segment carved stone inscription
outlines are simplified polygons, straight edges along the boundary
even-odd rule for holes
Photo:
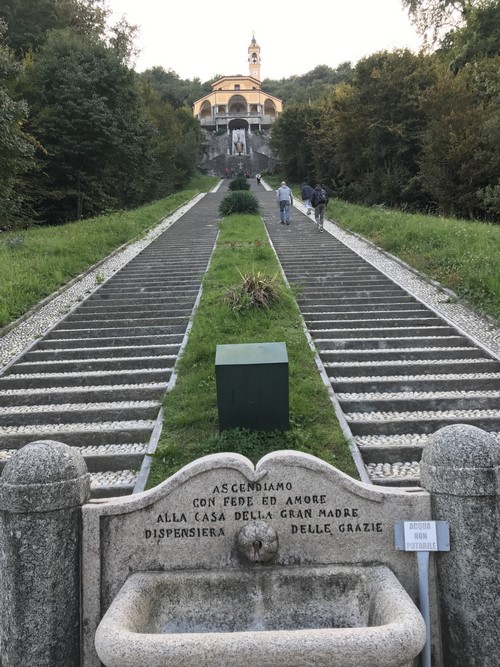
[[[323,489],[317,492],[304,492],[304,483],[284,479],[277,481],[244,482],[238,481],[212,483],[207,489],[205,494],[198,494],[188,500],[185,507],[156,512],[152,522],[144,527],[144,540],[158,541],[197,538],[218,538],[227,536],[227,532],[253,520],[262,520],[279,524],[281,534],[313,536],[318,535],[329,535],[336,536],[384,532],[384,523],[368,516],[356,501],[349,503],[343,502],[335,488]]]

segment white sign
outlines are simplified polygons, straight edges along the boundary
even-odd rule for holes
[[[427,521],[416,521],[404,522],[404,551],[438,551],[438,545],[436,525],[436,521]]]

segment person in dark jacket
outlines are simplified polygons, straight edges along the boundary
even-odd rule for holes
[[[309,185],[305,183],[302,183],[301,188],[301,197],[307,210],[307,215],[310,215],[312,210],[311,205],[311,197],[313,193],[314,189]]]
[[[323,232],[323,227],[324,219],[326,208],[328,201],[328,196],[325,189],[319,184],[317,184],[314,189],[313,193],[311,197],[311,203],[314,208],[315,215],[315,219],[318,227],[318,232]]]
[[[291,189],[287,186],[285,181],[282,181],[280,188],[276,192],[280,213],[280,218],[281,224],[290,225],[290,208],[293,204],[293,197]]]

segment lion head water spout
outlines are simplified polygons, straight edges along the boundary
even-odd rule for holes
[[[276,531],[265,522],[261,520],[249,522],[238,531],[237,541],[239,554],[249,561],[255,563],[261,563],[273,560],[276,556],[278,552],[278,537]]]

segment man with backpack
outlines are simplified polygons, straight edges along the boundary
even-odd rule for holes
[[[323,227],[324,219],[326,208],[328,201],[328,196],[326,191],[319,183],[315,187],[311,197],[311,203],[314,208],[315,215],[315,219],[318,227],[318,232],[323,232]]]

